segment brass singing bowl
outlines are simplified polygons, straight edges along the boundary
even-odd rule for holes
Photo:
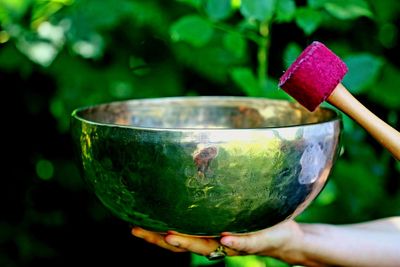
[[[270,227],[298,215],[315,199],[326,183],[332,167],[338,156],[342,126],[340,113],[330,108],[320,108],[313,112],[309,112],[297,104],[287,101],[245,97],[179,97],[133,100],[109,103],[77,109],[72,113],[71,130],[81,168],[86,181],[100,201],[118,217],[134,225],[150,230],[163,233],[171,229],[186,235],[207,236],[218,236],[221,232],[246,233]]]

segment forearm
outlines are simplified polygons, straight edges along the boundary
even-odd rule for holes
[[[385,230],[379,231],[373,223],[364,228],[353,225],[338,226],[319,224],[300,224],[301,229],[303,230],[304,236],[303,240],[298,245],[305,262],[311,266],[322,266],[326,265],[345,266],[400,266],[400,229],[392,228],[392,231]]]

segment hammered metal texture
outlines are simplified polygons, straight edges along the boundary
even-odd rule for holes
[[[320,108],[313,112],[309,112],[297,104],[285,101],[243,97],[176,97],[122,101],[81,108],[74,111],[71,118],[71,128],[79,163],[87,184],[105,206],[121,219],[149,230],[160,232],[171,230],[190,235],[203,236],[217,236],[222,232],[247,233],[269,227],[295,216],[302,212],[319,193],[325,185],[332,167],[338,156],[342,126],[341,115],[330,108]]]

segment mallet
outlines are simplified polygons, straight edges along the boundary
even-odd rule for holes
[[[313,111],[325,100],[349,116],[365,129],[370,134],[398,160],[400,160],[400,133],[370,111],[363,105],[345,88],[341,82],[348,69],[343,61],[322,43],[314,41],[300,55],[282,76],[279,82],[279,86],[301,104],[309,110]]]

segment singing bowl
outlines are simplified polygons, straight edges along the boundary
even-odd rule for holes
[[[287,101],[245,97],[218,96],[214,97],[177,97],[129,100],[102,104],[76,109],[71,115],[71,131],[84,179],[97,197],[115,216],[132,224],[153,231],[162,233],[173,230],[183,234],[199,236],[217,236],[222,232],[247,233],[270,227],[298,215],[312,202],[324,187],[338,155],[342,125],[341,114],[330,108],[320,108],[313,112],[309,112],[298,104]]]

